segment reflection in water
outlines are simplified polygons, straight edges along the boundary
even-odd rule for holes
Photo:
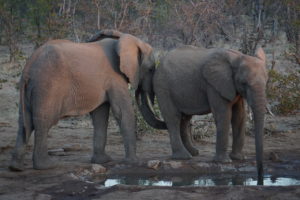
[[[113,186],[119,184],[129,185],[152,186],[207,186],[230,185],[247,185],[245,186],[253,185],[257,185],[257,180],[253,178],[245,177],[241,176],[225,177],[220,176],[216,177],[198,177],[186,176],[180,177],[164,178],[158,179],[160,178],[147,178],[131,177],[127,177],[111,178],[106,180],[102,184],[103,186],[108,187]],[[264,181],[264,186],[281,186],[296,185],[300,185],[300,178],[296,179],[297,178],[265,176]]]

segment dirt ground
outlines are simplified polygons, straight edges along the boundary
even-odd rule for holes
[[[179,176],[185,174],[192,176],[215,174],[220,177],[230,174],[238,175],[249,174],[255,177],[255,164],[254,137],[247,135],[245,146],[246,161],[226,164],[218,164],[211,162],[214,153],[215,143],[215,136],[205,137],[194,144],[199,149],[200,155],[188,161],[172,161],[168,134],[164,131],[148,132],[140,135],[137,144],[137,153],[140,159],[139,163],[132,165],[122,162],[124,151],[122,139],[116,126],[110,126],[108,133],[107,152],[114,160],[104,165],[105,169],[101,171],[95,170],[90,162],[92,151],[92,128],[76,128],[61,126],[52,127],[49,137],[49,149],[52,156],[58,160],[60,166],[55,169],[41,171],[32,169],[32,157],[33,136],[28,147],[25,161],[26,169],[22,172],[12,172],[8,170],[9,163],[16,136],[17,126],[6,123],[0,123],[0,200],[22,199],[26,200],[33,199],[39,200],[56,199],[120,199],[127,200],[144,199],[148,200],[157,199],[221,199],[300,199],[300,186],[226,186],[228,183],[223,186],[203,187],[184,186],[168,187],[148,186],[118,185],[110,187],[100,186],[106,178],[124,174],[139,177]],[[300,178],[300,114],[288,117],[267,117],[264,153],[265,163],[265,173],[272,176],[286,176]],[[151,160],[159,164],[153,167],[149,165]]]
[[[24,200],[77,199],[111,199],[134,200],[143,199],[147,200],[160,199],[168,200],[185,199],[294,199],[300,199],[300,185],[296,186],[242,186],[248,176],[255,179],[256,173],[254,139],[252,135],[247,135],[244,152],[247,157],[245,161],[226,164],[217,164],[212,162],[215,146],[214,125],[206,122],[193,128],[197,136],[201,136],[195,144],[201,154],[188,161],[174,161],[170,159],[171,151],[168,133],[164,131],[155,131],[139,132],[139,139],[137,143],[137,152],[140,162],[134,165],[127,164],[122,161],[124,154],[123,142],[118,129],[114,123],[110,123],[108,133],[107,152],[114,160],[101,166],[91,164],[93,130],[90,122],[85,119],[61,121],[57,126],[51,129],[48,139],[49,154],[59,161],[59,166],[54,169],[41,171],[32,169],[32,162],[33,136],[28,146],[25,161],[25,172],[12,172],[7,169],[11,158],[11,152],[15,143],[17,129],[18,97],[18,82],[25,60],[19,63],[7,63],[8,57],[8,48],[0,45],[0,190],[0,200],[11,200],[20,199]],[[265,174],[276,181],[276,177],[290,177],[300,179],[300,113],[292,116],[284,117],[275,117],[267,116],[264,152]],[[173,187],[141,186],[139,179],[148,180],[173,180]],[[208,177],[213,184],[222,186],[207,186],[197,187],[189,185],[198,177]],[[118,185],[107,187],[103,186],[107,178],[115,178],[118,177],[132,177]],[[33,50],[33,45],[23,45],[22,50],[27,58]],[[199,134],[200,130],[205,132],[204,137]],[[241,186],[231,186],[236,184]]]

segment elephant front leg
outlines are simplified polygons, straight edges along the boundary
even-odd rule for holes
[[[217,132],[216,139],[216,154],[213,161],[226,163],[227,162],[231,162],[231,160],[227,153],[228,141],[228,137],[230,126],[231,117],[232,115],[230,102],[229,102],[223,98],[215,91],[210,91],[209,96],[209,101],[214,118],[216,125]]]
[[[216,154],[213,161],[225,163],[231,162],[231,160],[227,152],[228,145],[228,141],[229,137],[228,136],[230,124],[230,119],[227,119],[232,115],[229,113],[224,113],[219,116],[215,117],[217,119],[215,119],[217,126],[216,146]]]
[[[232,111],[232,118],[231,122],[232,126],[232,134],[233,140],[232,147],[232,151],[230,154],[230,158],[233,160],[242,160],[246,159],[242,151],[243,149],[245,137],[245,133],[246,115],[244,103],[244,101],[242,98],[233,106]]]
[[[111,160],[111,157],[106,154],[105,149],[107,138],[107,131],[109,114],[109,110],[110,106],[109,103],[104,103],[104,104],[100,106],[90,113],[92,119],[94,130],[94,134],[93,145],[94,143],[93,155],[91,161],[92,163],[96,163],[100,164],[108,162]]]

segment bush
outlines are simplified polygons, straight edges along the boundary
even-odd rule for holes
[[[267,90],[267,95],[272,107],[272,109],[275,113],[280,114],[290,114],[295,112],[300,109],[300,71],[296,72],[297,73],[284,74],[277,72],[279,71],[274,70],[270,70],[269,73],[269,80]]]

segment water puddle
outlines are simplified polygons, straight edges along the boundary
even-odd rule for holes
[[[246,186],[257,185],[257,179],[250,177],[243,177],[239,176],[231,177],[225,177],[221,176],[215,177],[193,177],[189,176],[179,177],[170,177],[172,178],[164,177],[160,178],[156,177],[150,178],[145,178],[126,176],[122,176],[124,177],[109,178],[99,184],[103,187],[110,187],[119,184],[129,185],[150,186],[170,186],[168,187],[175,186],[205,186],[238,185],[244,185]],[[264,186],[283,186],[300,185],[300,177],[296,178],[287,177],[283,177],[265,176],[264,181]]]

